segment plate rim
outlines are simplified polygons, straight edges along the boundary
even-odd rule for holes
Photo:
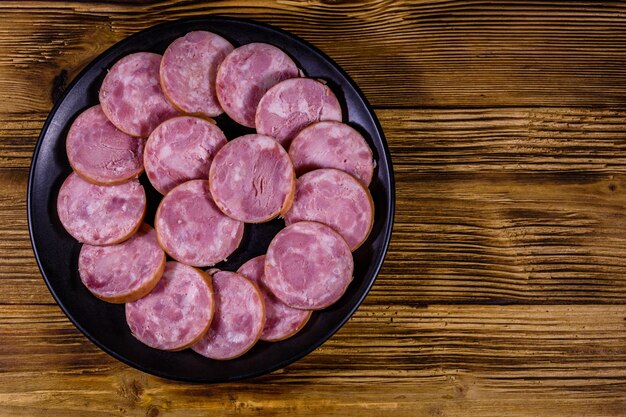
[[[43,141],[51,123],[63,102],[78,82],[100,61],[121,45],[131,41],[135,38],[151,32],[157,32],[168,26],[216,21],[245,23],[292,38],[305,45],[332,65],[352,87],[365,106],[380,138],[384,152],[383,156],[388,169],[389,185],[385,191],[389,203],[385,214],[390,224],[383,232],[382,258],[374,265],[374,276],[366,286],[365,290],[357,299],[356,303],[343,318],[330,327],[327,337],[318,340],[302,351],[260,371],[244,373],[225,378],[220,382],[234,382],[253,378],[272,373],[293,363],[308,355],[334,336],[336,332],[345,325],[361,305],[377,279],[388,253],[395,221],[396,191],[392,160],[385,134],[373,108],[359,87],[343,68],[324,52],[303,38],[279,27],[253,19],[216,15],[204,15],[166,21],[137,31],[113,44],[95,57],[77,74],[64,90],[62,95],[56,100],[41,129],[32,155],[28,176],[26,201],[27,219],[30,243],[40,274],[55,302],[72,324],[98,348],[122,363],[142,372],[166,379],[189,383],[221,383],[213,380],[204,380],[166,373],[157,369],[147,368],[114,351],[99,341],[81,326],[60,300],[43,269],[38,249],[33,234],[32,204],[34,199],[34,174]]]

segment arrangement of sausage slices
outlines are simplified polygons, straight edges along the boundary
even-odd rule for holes
[[[368,188],[375,166],[371,149],[359,131],[342,122],[342,107],[337,97],[324,82],[306,77],[293,60],[277,46],[255,42],[236,48],[218,34],[196,30],[172,42],[163,55],[143,51],[125,56],[110,68],[99,91],[99,104],[81,112],[70,127],[66,141],[67,156],[73,171],[60,187],[57,202],[58,217],[69,234],[83,244],[78,261],[80,280],[93,295],[110,303],[125,303],[127,325],[136,339],[153,348],[173,351],[189,348],[210,359],[227,360],[243,355],[259,340],[274,342],[293,336],[304,327],[314,310],[325,309],[340,299],[353,279],[353,251],[365,242],[373,226],[374,204]],[[287,225],[272,239],[266,254],[248,260],[235,272],[212,268],[232,254],[241,243],[246,223],[264,223],[281,216]],[[151,227],[145,220],[147,196],[138,178],[144,171],[152,187],[163,195]],[[222,114],[257,133],[228,139],[212,118]]]

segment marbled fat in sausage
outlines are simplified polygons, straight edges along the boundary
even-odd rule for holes
[[[354,265],[351,251],[344,239],[330,227],[317,222],[303,221],[288,226],[280,231],[272,240],[267,251],[265,266],[265,283],[274,295],[286,304],[294,308],[309,310],[318,310],[328,307],[341,298],[352,280]]]
[[[145,52],[141,52],[127,55],[114,64],[105,77],[99,93],[99,99],[103,110],[109,120],[120,130],[132,136],[147,137],[155,127],[167,119],[175,116],[178,112],[164,95],[159,81],[159,69],[161,61],[161,55]]]
[[[201,118],[188,116],[181,116],[169,119],[158,126],[150,135],[144,151],[144,163],[147,176],[154,188],[164,195],[179,184],[194,179],[208,179],[210,165],[214,156],[219,149],[228,142],[222,130],[214,124]]]
[[[164,252],[157,242],[156,233],[153,228],[144,223],[137,232],[129,239],[122,243],[108,246],[96,246],[84,244],[81,249],[78,264],[79,273],[81,280],[87,289],[97,297],[105,301],[116,303],[122,303],[134,301],[144,296],[152,290],[162,276],[166,261],[166,257]]]
[[[266,136],[252,134],[240,137],[231,141],[219,150],[215,156],[210,169],[209,180],[211,193],[218,207],[228,216],[247,223],[258,223],[268,221],[286,212],[289,208],[293,199],[295,184],[295,175],[293,167],[286,151],[275,141],[271,138]]]
[[[302,130],[294,139],[289,148],[289,155],[293,163],[298,176],[319,168],[334,168],[342,170],[359,179],[365,186],[369,186],[372,179],[374,168],[374,163],[372,151],[361,134],[349,125],[334,121],[322,121],[313,124]]]
[[[196,343],[206,332],[210,325],[214,312],[215,304],[210,277],[202,271],[177,262],[167,262],[162,278],[148,295],[133,302],[126,304],[125,310],[127,323],[134,337],[144,344],[156,349],[176,351],[183,349]]]
[[[234,48],[227,40],[216,34],[204,31],[193,31],[173,41],[164,52],[160,67],[160,78],[164,93],[174,106],[186,113],[201,114],[211,117],[220,115],[223,111],[217,99],[215,87],[218,66]]]
[[[57,212],[60,220],[67,232],[80,242],[95,245],[107,245],[122,242],[134,234],[140,226],[144,218],[146,207],[146,196],[142,185],[136,179],[119,185],[105,186],[92,184],[83,180],[76,173],[71,173],[66,179],[62,185],[57,198]]]
[[[208,358],[220,360],[232,359],[241,356],[254,346],[261,334],[265,320],[265,309],[262,296],[257,286],[251,281],[236,273],[223,271],[216,271],[213,276],[213,286],[216,302],[215,316],[209,329],[206,333],[191,349]]]
[[[132,137],[119,130],[107,119],[100,105],[96,105],[87,109],[78,116],[72,124],[68,133],[66,141],[66,150],[69,162],[75,172],[84,179],[95,184],[108,185],[119,184],[138,177],[143,172],[143,153],[144,141],[139,138]]]
[[[266,319],[261,336],[261,340],[274,342],[291,337],[304,327],[311,315],[311,311],[297,309],[290,307],[274,296],[265,284],[264,268],[265,266],[265,256],[263,255],[251,259],[242,265],[237,272],[257,284],[263,296],[265,307]]]
[[[263,43],[250,43],[237,48],[227,56],[218,68],[216,83],[217,96],[222,107],[229,117],[238,123],[247,127],[255,128],[255,113],[260,99],[269,88],[281,81],[299,76],[299,70],[291,58],[277,47]]]
[[[155,226],[159,242],[164,249],[170,256],[179,261],[194,266],[210,266],[227,258],[238,246],[241,241],[244,230],[244,224],[223,214],[214,203],[209,190],[209,186],[207,180],[191,180],[176,187],[167,194],[160,203],[155,219]]]
[[[327,120],[342,121],[342,113],[341,106],[337,98],[330,88],[319,81],[307,78],[296,78],[283,81],[268,90],[259,102],[256,113],[255,122],[257,133],[273,137],[287,149],[295,136],[303,129],[314,122]]]
[[[360,181],[345,172],[335,169],[325,168],[312,171],[298,178],[296,182],[296,193],[291,208],[285,215],[285,224],[290,224],[305,220],[316,221],[328,225],[341,234],[353,251],[365,241],[372,229],[374,217],[374,205],[370,193]]]

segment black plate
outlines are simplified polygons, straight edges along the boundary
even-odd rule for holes
[[[59,305],[75,326],[100,348],[124,363],[157,376],[178,380],[200,382],[217,382],[238,380],[253,377],[279,369],[305,356],[331,337],[351,316],[369,291],[382,265],[391,235],[395,202],[395,191],[390,157],[382,130],[373,111],[356,85],[339,66],[323,53],[300,38],[270,26],[251,21],[219,17],[207,17],[182,20],[152,27],[131,36],[111,47],[88,65],[76,78],[52,110],[43,128],[34,151],[28,186],[28,221],[32,244],[39,267],[49,289]],[[80,245],[64,231],[56,212],[56,199],[61,183],[71,171],[65,152],[65,137],[72,120],[83,110],[97,103],[99,88],[108,68],[120,58],[130,53],[144,51],[162,53],[173,40],[192,30],[208,30],[221,35],[237,46],[252,42],[265,42],[276,45],[291,55],[309,77],[324,79],[345,105],[345,120],[363,133],[373,150],[378,165],[370,188],[376,207],[375,221],[371,236],[355,254],[355,276],[345,295],[332,307],[314,314],[305,328],[294,337],[278,343],[259,342],[253,349],[238,359],[221,362],[207,359],[189,350],[172,353],[148,348],[133,338],[125,322],[123,306],[102,302],[90,294],[81,283],[77,271],[77,261]],[[271,239],[285,224],[278,220],[266,224],[246,227],[246,235],[241,247],[228,261],[217,266],[232,271],[252,257],[264,253]],[[216,120],[229,139],[250,131],[222,116]],[[141,179],[148,195],[149,208],[146,220],[151,224],[159,197],[143,175]]]

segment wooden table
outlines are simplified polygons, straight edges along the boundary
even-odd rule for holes
[[[140,2],[0,2],[0,405],[0,416],[212,416],[216,415],[467,416],[625,416],[626,407],[626,4],[576,1],[540,2],[418,1],[224,1],[202,4],[184,1]],[[246,17],[274,24],[303,37],[326,52],[356,80],[374,107],[387,135],[395,167],[398,199],[393,239],[383,270],[365,302],[342,330],[315,352],[287,368],[248,382],[219,385],[192,385],[159,379],[129,368],[100,351],[73,327],[54,302],[40,277],[28,240],[25,195],[28,170],[36,138],[54,101],[83,66],[112,44],[147,26],[187,16],[209,14]]]

